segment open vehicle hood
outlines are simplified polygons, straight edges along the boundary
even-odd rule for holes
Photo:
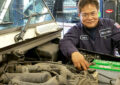
[[[19,52],[21,53],[40,45],[51,40],[61,36],[61,31],[62,29],[58,27],[58,26],[55,21],[55,20],[45,3],[44,0],[5,0],[1,3],[3,3],[1,7],[0,20],[0,41],[1,39],[0,46],[0,61],[2,61],[2,57],[4,54],[8,54],[12,52]]]

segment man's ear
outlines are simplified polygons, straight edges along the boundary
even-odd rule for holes
[[[80,13],[78,13],[78,17],[80,17]]]

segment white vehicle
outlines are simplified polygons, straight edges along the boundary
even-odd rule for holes
[[[26,51],[27,51],[45,43],[60,37],[61,35],[61,30],[58,26],[54,19],[54,18],[50,12],[44,1],[45,0],[2,0],[1,2],[2,4],[0,14],[0,50],[0,61],[2,61],[2,56],[8,53],[8,54],[16,52],[19,54],[26,53]]]

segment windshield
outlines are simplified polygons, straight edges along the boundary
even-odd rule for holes
[[[14,28],[12,27],[24,26],[26,23],[29,17],[32,16],[32,17],[30,23],[30,24],[34,24],[42,22],[47,21],[53,20],[53,18],[50,13],[43,0],[1,0],[0,3],[1,4],[0,7],[0,30]],[[31,15],[35,15],[33,16]]]
[[[53,12],[56,12],[52,14],[55,16],[57,22],[62,22],[71,23],[75,23],[79,22],[79,18],[78,14],[77,7],[78,0],[57,0],[57,3],[56,1],[55,6],[58,6],[53,8],[56,10]]]

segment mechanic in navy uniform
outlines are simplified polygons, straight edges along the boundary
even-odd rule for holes
[[[77,67],[80,71],[83,67],[84,70],[86,70],[88,69],[90,64],[86,61],[83,55],[79,52],[77,48],[81,48],[84,49],[101,53],[107,54],[114,55],[114,48],[118,48],[118,51],[120,51],[120,29],[115,26],[115,22],[114,21],[110,19],[106,19],[100,18],[98,16],[99,8],[99,4],[98,0],[80,0],[78,4],[79,13],[80,17],[80,23],[79,23],[74,26],[65,34],[63,39],[60,40],[60,45],[59,43],[60,50],[64,56],[72,60],[73,63],[75,67]]]

